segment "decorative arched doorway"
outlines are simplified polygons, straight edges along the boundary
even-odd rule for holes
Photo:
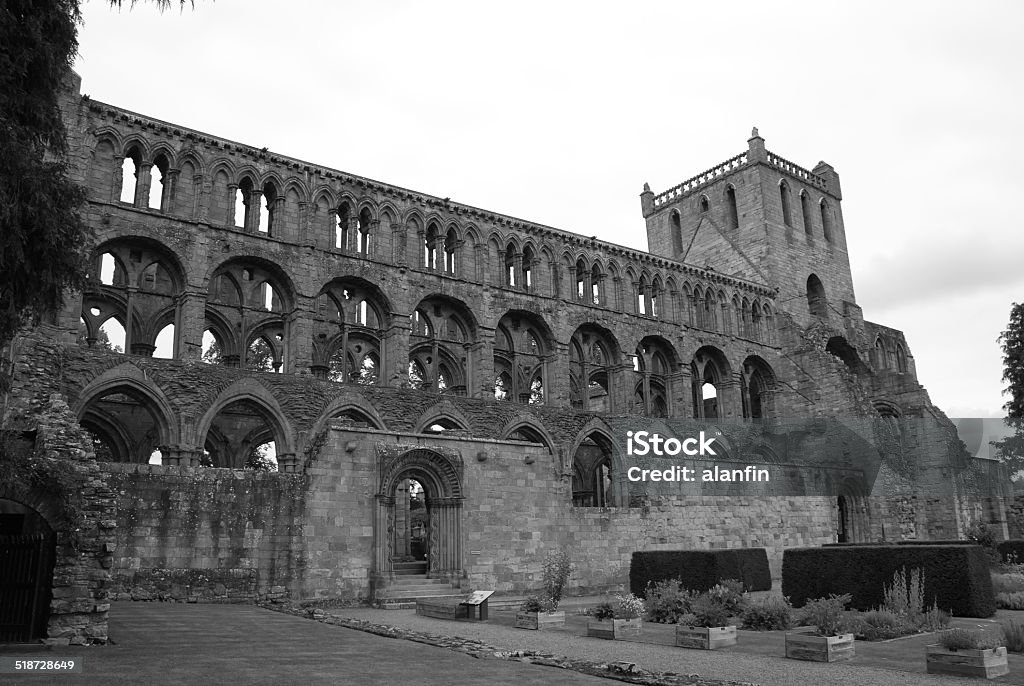
[[[416,483],[422,492],[416,494],[425,511],[425,517],[418,518],[422,528],[423,552],[426,558],[427,576],[458,586],[463,575],[462,522],[464,496],[462,486],[463,465],[461,457],[452,451],[404,446],[378,446],[378,486],[374,527],[374,589],[382,589],[395,578],[395,564],[410,556],[413,523],[408,505],[410,483]]]

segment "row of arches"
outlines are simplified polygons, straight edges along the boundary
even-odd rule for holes
[[[401,213],[397,206],[325,187],[310,192],[303,180],[232,164],[225,159],[207,168],[191,151],[177,155],[166,145],[151,147],[136,137],[122,143],[109,132],[100,134],[91,169],[93,190],[101,201],[118,199],[131,205],[293,242],[313,243],[319,248],[437,272],[454,277],[516,289],[701,327],[713,320],[723,333],[741,335],[748,331],[736,323],[740,310],[712,319],[699,314],[707,286],[656,270],[576,250],[552,248],[546,241],[508,235],[412,209]],[[762,298],[730,288],[716,288],[716,297],[730,307],[735,298],[761,302]],[[771,305],[765,300],[757,305],[770,316]]]

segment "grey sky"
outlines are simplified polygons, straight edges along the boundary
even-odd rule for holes
[[[1024,4],[1011,2],[605,3],[481,3],[196,1],[196,9],[159,15],[151,5],[112,11],[105,0],[86,1],[78,64],[84,92],[102,101],[248,144],[571,231],[647,249],[638,196],[645,180],[657,193],[744,150],[752,126],[757,126],[769,149],[809,169],[822,159],[834,165],[843,180],[843,208],[857,296],[867,319],[905,330],[923,384],[946,413],[965,416],[1001,414],[1001,357],[995,338],[1006,323],[1012,300],[1024,300],[1024,232],[1011,212],[1024,186],[1024,166],[1016,158],[1024,92]]]

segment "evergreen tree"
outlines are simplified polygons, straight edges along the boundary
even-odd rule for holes
[[[1011,397],[1004,407],[1007,412],[1007,424],[1014,430],[1014,434],[1003,440],[991,443],[997,448],[998,455],[1014,473],[1024,469],[1024,303],[1014,303],[1011,309],[1009,324],[998,339],[1003,351],[1003,364],[1004,368],[1002,380],[1008,384],[1004,392]]]

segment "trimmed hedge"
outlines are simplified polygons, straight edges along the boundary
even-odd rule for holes
[[[771,577],[765,548],[740,548],[731,549],[633,552],[630,569],[630,591],[644,598],[648,582],[679,578],[684,588],[703,592],[723,580],[734,579],[742,581],[748,591],[771,590]]]
[[[782,594],[790,598],[794,607],[800,607],[812,599],[847,593],[852,595],[851,607],[861,610],[867,610],[880,606],[884,599],[884,587],[892,582],[894,574],[902,568],[922,570],[924,575],[925,601],[929,607],[937,600],[939,608],[959,617],[990,617],[996,609],[988,558],[982,546],[959,545],[851,546],[792,549],[783,551]]]
[[[1011,553],[1015,555],[1015,558],[1018,563],[1024,563],[1024,540],[1018,539],[1012,539],[998,543],[997,548],[1001,559],[1005,561]]]

